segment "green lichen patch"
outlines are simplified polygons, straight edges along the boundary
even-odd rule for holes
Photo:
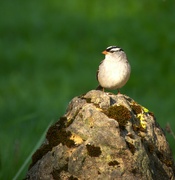
[[[94,157],[99,157],[100,156],[102,152],[100,148],[101,147],[96,147],[93,145],[91,145],[87,144],[86,146],[87,150],[89,156]]]
[[[118,161],[114,160],[115,161],[111,161],[107,164],[110,166],[116,166],[120,164]]]
[[[129,110],[125,107],[121,105],[120,106],[116,105],[112,106],[111,106],[106,110],[104,112],[108,117],[116,120],[119,124],[119,125],[123,127],[124,126],[125,126],[129,119],[130,121],[131,117],[131,114]]]

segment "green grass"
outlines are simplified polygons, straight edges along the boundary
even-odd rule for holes
[[[117,45],[122,47],[127,54],[132,67],[132,72],[130,80],[127,84],[121,91],[131,97],[154,113],[159,123],[164,129],[166,122],[170,123],[173,131],[175,131],[175,110],[174,112],[175,102],[174,88],[175,84],[174,72],[175,66],[175,55],[174,51],[175,43],[175,21],[174,0],[141,1],[137,0],[116,1],[94,0],[84,1],[80,0],[70,1],[72,0],[58,1],[54,0],[48,1],[22,1],[2,0],[0,8],[0,105],[0,140],[1,144],[0,153],[0,179],[12,179],[30,154],[48,125],[52,120],[56,121],[59,117],[63,115],[70,100],[74,97],[97,87],[96,75],[96,71],[100,62],[104,57],[101,53],[108,45]],[[168,140],[173,151],[175,151],[174,140],[168,134]],[[25,175],[27,170],[27,166],[19,177],[21,180]]]

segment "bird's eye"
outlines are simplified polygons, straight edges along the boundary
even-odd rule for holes
[[[113,51],[109,51],[112,53],[116,52],[112,50]]]

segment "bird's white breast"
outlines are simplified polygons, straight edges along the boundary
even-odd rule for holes
[[[99,67],[98,80],[101,86],[108,89],[118,89],[125,85],[129,78],[130,74],[130,66],[127,60],[127,59],[118,58],[118,59],[108,57],[110,58],[105,58],[105,59],[101,64]]]

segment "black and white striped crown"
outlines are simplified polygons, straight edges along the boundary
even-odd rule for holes
[[[115,46],[110,46],[106,48],[107,53],[108,52],[112,52],[123,51],[123,49],[119,47]]]

